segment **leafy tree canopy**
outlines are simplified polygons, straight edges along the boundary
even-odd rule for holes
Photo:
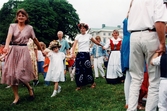
[[[78,15],[72,5],[65,0],[26,0],[22,1],[14,0],[10,0],[6,3],[5,3],[0,11],[0,40],[1,42],[5,40],[6,38],[9,25],[9,24],[13,22],[15,17],[16,11],[21,8],[24,8],[27,12],[29,15],[30,23],[33,27],[36,35],[39,40],[44,42],[47,44],[54,39],[57,39],[57,32],[60,30],[64,32],[64,35],[68,35],[72,41],[78,32],[77,24],[79,23],[79,19]]]

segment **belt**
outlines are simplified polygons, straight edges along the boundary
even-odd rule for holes
[[[156,29],[155,28],[151,29],[147,28],[148,29],[140,30],[132,30],[131,33],[136,32],[148,31],[150,32],[154,31],[152,32],[156,32]]]
[[[11,45],[22,46],[27,46],[27,44],[9,44]]]

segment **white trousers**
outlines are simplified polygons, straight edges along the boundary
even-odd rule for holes
[[[159,92],[159,102],[158,103],[159,111],[167,111],[167,79],[163,79],[160,81]]]
[[[70,67],[68,67],[69,72],[71,80],[72,82],[74,80],[75,70],[75,66],[72,70],[72,66]]]
[[[126,73],[124,85],[124,91],[125,95],[126,105],[128,105],[129,92],[131,80],[131,77],[129,73],[129,70],[126,70]]]
[[[96,58],[94,58],[94,67],[95,77],[99,77],[98,70],[103,78],[105,75],[104,70],[102,66],[104,62],[103,61],[103,56]]]
[[[135,32],[131,34],[130,41],[130,50],[129,71],[132,78],[130,86],[129,98],[128,103],[128,107],[127,111],[137,111],[138,100],[139,94],[139,90],[140,90],[143,79],[144,70],[143,70],[145,62],[145,60],[148,66],[149,81],[148,94],[145,111],[156,111],[158,104],[158,99],[159,85],[160,77],[159,70],[157,74],[156,72],[159,68],[156,67],[158,66],[154,66],[150,64],[150,61],[153,55],[158,48],[159,44],[159,40],[156,32],[143,31],[141,32]]]

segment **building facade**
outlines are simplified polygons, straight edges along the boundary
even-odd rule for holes
[[[96,36],[100,36],[101,37],[101,41],[104,43],[106,43],[107,39],[109,39],[113,36],[112,35],[113,30],[118,30],[119,31],[119,35],[122,39],[123,33],[123,28],[122,30],[121,26],[118,25],[117,27],[107,26],[104,25],[106,24],[102,24],[102,28],[90,28],[87,33],[91,34],[95,39]]]

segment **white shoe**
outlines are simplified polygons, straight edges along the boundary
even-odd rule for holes
[[[10,88],[12,86],[8,85],[10,86],[6,86],[5,88]]]
[[[57,93],[60,93],[61,91],[61,86],[58,86],[58,90]]]
[[[73,77],[72,79],[71,77],[71,81],[74,81]]]
[[[57,92],[58,91],[54,90],[52,95],[50,96],[52,97],[56,96]]]

